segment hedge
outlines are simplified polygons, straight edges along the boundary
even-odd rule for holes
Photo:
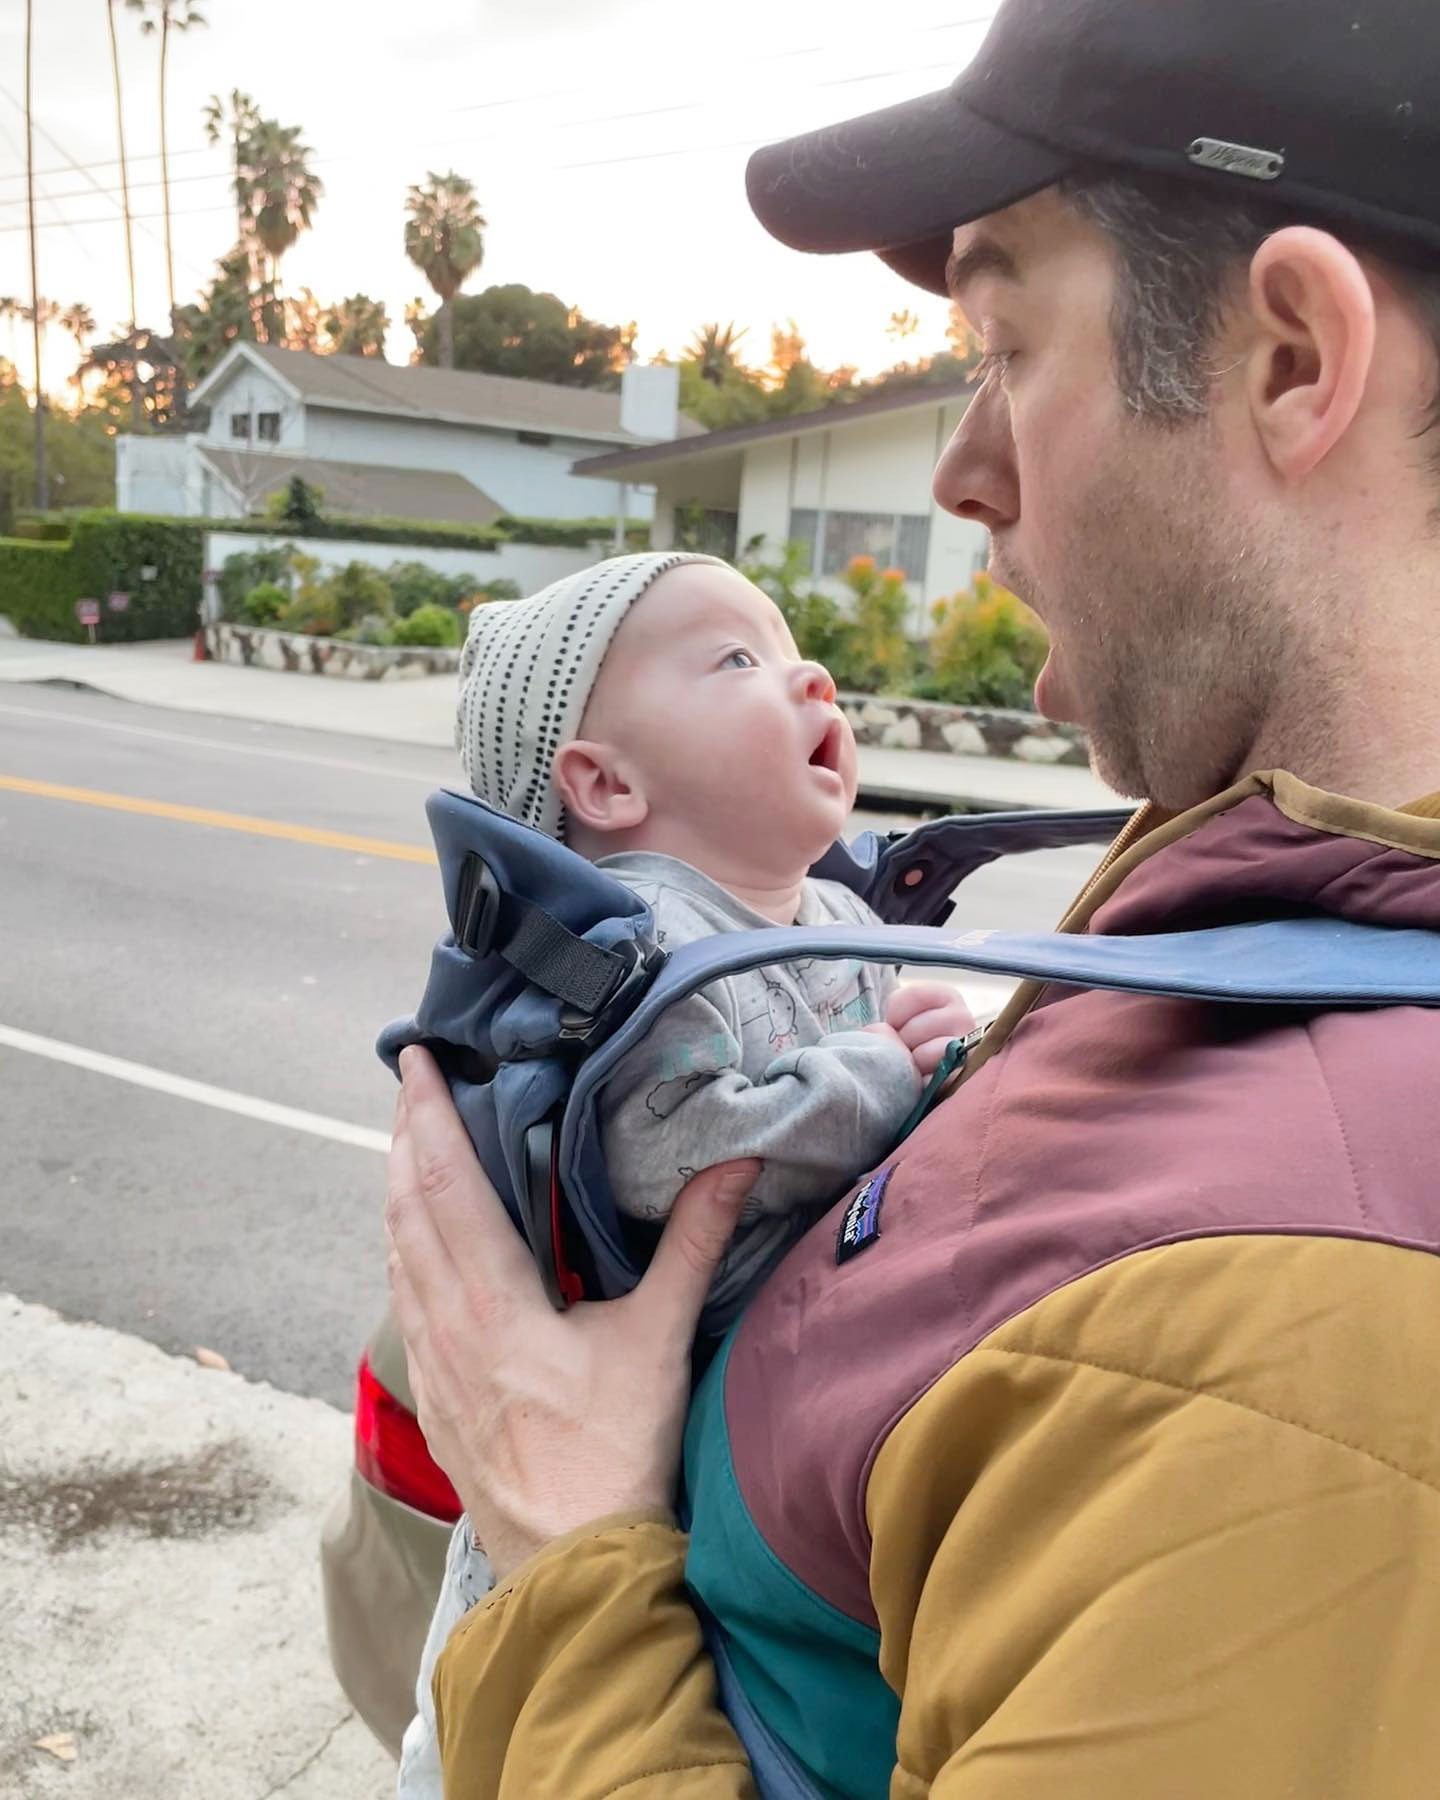
[[[196,629],[203,582],[203,548],[206,534],[211,531],[302,540],[306,538],[361,541],[495,553],[503,542],[584,548],[594,544],[601,555],[613,536],[614,520],[549,520],[506,517],[489,526],[383,518],[330,516],[300,524],[264,519],[214,520],[128,514],[100,510],[23,515],[24,537],[0,538],[0,609],[24,635],[80,642],[88,635],[75,619],[75,602],[84,597],[102,602],[101,638],[112,642],[187,636]],[[115,590],[131,595],[127,611],[111,612],[105,600]],[[627,521],[627,543],[644,542],[647,528],[639,521]],[[148,565],[157,571],[153,581],[143,581],[140,570]],[[68,542],[52,541],[60,531],[68,535]]]
[[[110,642],[182,637],[196,630],[202,587],[204,527],[194,522],[142,516],[96,513],[75,516],[70,543],[0,538],[0,609],[24,635],[80,642],[88,635],[75,616],[75,602],[86,597],[102,602],[100,637]],[[118,591],[130,595],[126,610],[111,611],[107,598]],[[155,572],[148,581],[143,575],[146,567]]]

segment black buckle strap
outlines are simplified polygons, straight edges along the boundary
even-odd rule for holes
[[[531,982],[563,1003],[561,1036],[588,1049],[598,1042],[631,1010],[667,958],[654,944],[625,939],[609,950],[579,937],[539,905],[501,890],[483,857],[471,851],[462,866],[455,930],[456,945],[475,959],[495,951]]]

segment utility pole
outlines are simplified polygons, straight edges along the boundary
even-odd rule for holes
[[[26,0],[26,74],[25,85],[27,202],[32,293],[32,318],[35,364],[35,460],[36,506],[40,511],[48,507],[48,487],[45,459],[44,424],[45,411],[41,377],[41,341],[42,333],[38,270],[34,181],[33,126],[33,0]]]

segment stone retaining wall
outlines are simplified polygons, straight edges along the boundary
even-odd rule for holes
[[[896,749],[915,749],[969,756],[1013,758],[1036,764],[1088,765],[1088,745],[1082,729],[1021,711],[954,706],[905,698],[842,694],[838,698],[861,744]],[[206,648],[215,660],[276,670],[371,681],[456,673],[460,654],[457,649],[371,646],[240,624],[218,623],[205,627]]]
[[[904,698],[841,694],[839,700],[861,744],[897,749],[918,749],[959,755],[1005,757],[1040,764],[1088,765],[1088,745],[1084,732],[1077,726],[1053,722],[1033,713],[977,707],[964,707]]]
[[[205,627],[206,647],[214,660],[276,670],[371,681],[456,673],[459,662],[459,649],[367,645],[241,624],[217,623]]]

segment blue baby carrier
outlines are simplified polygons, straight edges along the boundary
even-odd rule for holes
[[[608,1184],[599,1129],[599,1100],[609,1073],[666,1008],[706,985],[743,970],[800,959],[839,958],[943,967],[1054,983],[1234,1003],[1337,1007],[1440,1002],[1440,934],[1311,916],[1144,936],[1024,934],[946,929],[956,886],[978,868],[1010,852],[1111,841],[1130,815],[1118,810],[981,814],[934,820],[902,833],[870,834],[833,846],[812,873],[852,888],[886,923],[881,926],[782,927],[717,935],[664,952],[656,944],[651,911],[627,886],[549,837],[468,796],[441,790],[427,804],[452,929],[434,949],[430,977],[416,1016],[384,1030],[377,1049],[393,1069],[406,1045],[422,1044],[435,1056],[490,1179],[529,1245],[553,1304],[618,1296],[634,1287],[655,1243],[655,1230],[622,1215]],[[706,1315],[705,1329],[721,1330],[729,1320]]]

